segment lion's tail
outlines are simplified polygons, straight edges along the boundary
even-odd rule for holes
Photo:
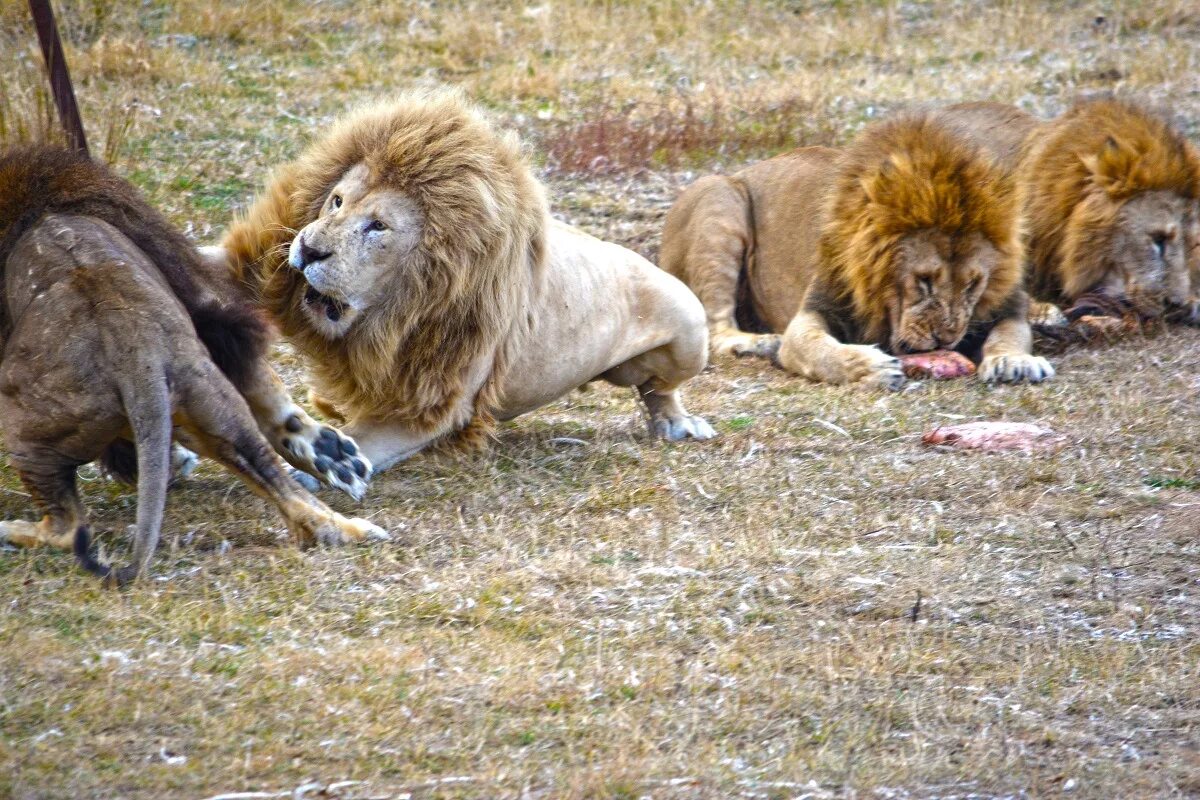
[[[74,551],[77,559],[83,569],[122,585],[139,576],[147,567],[156,549],[165,511],[166,499],[171,472],[170,456],[173,426],[171,401],[165,379],[161,379],[150,387],[123,386],[121,391],[136,447],[138,500],[137,508],[136,535],[131,563],[114,572],[111,566],[100,564],[92,553],[90,531],[85,525],[77,529],[74,542]]]

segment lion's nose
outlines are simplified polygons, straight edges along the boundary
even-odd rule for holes
[[[298,259],[299,263],[296,266],[302,271],[312,264],[323,260],[329,257],[332,253],[328,251],[320,251],[312,247],[301,238],[298,250]]]

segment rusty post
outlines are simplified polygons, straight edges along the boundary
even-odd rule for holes
[[[55,19],[49,0],[28,0],[50,81],[52,93],[61,121],[71,147],[87,155],[88,149],[84,131]]]

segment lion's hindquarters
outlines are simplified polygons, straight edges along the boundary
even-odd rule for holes
[[[672,207],[665,223],[660,259],[662,269],[683,281],[700,299],[706,314],[711,343],[716,353],[731,353],[752,339],[740,330],[736,319],[739,283],[745,280],[746,261],[753,245],[753,224],[748,193],[742,182],[723,176],[707,176],[688,187]]]
[[[567,225],[552,223],[548,229],[547,280],[527,342],[505,383],[503,418],[510,418],[548,402],[595,378],[653,393],[663,397],[662,414],[677,420],[689,418],[675,394],[681,385],[705,369],[708,335],[703,306],[680,280],[661,270],[637,254],[619,245],[601,241]],[[691,425],[702,434],[706,425]]]

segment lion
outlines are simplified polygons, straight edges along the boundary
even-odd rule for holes
[[[207,284],[193,246],[140,198],[132,186],[82,154],[51,146],[25,146],[0,153],[0,421],[10,462],[44,516],[40,522],[0,521],[0,541],[20,545],[73,546],[83,567],[121,586],[146,572],[158,542],[170,476],[172,439],[227,465],[257,493],[275,503],[299,543],[338,544],[386,535],[367,520],[343,518],[312,497],[291,478],[265,438],[242,392],[273,376],[263,361],[269,332],[250,305]],[[119,443],[136,448],[138,498],[136,535],[131,563],[114,571],[90,555],[90,533],[75,483],[77,467],[108,454]],[[368,462],[358,457],[329,468],[354,471],[361,482],[369,471]],[[300,433],[301,419],[282,423]]]
[[[909,112],[869,127],[848,150],[806,146],[730,175],[704,177],[684,191],[667,215],[659,264],[693,288],[705,306],[713,350],[717,353],[771,356],[787,371],[832,384],[862,383],[897,390],[905,381],[897,355],[952,348],[980,362],[979,376],[987,382],[1040,382],[1055,374],[1047,360],[1033,355],[1022,279],[1020,199],[1014,181],[990,159],[924,112]]]
[[[594,379],[637,388],[648,412],[651,432],[670,440],[714,437],[712,426],[683,408],[678,387],[706,367],[707,343],[702,306],[684,286],[633,252],[554,221],[515,135],[500,132],[457,91],[408,94],[351,112],[271,178],[265,190],[206,258],[233,271],[311,364],[314,403],[347,421],[346,429],[377,469],[386,468],[440,441],[479,446],[495,424],[537,408]]]
[[[1132,100],[1106,97],[1080,101],[1058,119],[1044,122],[1016,108],[996,103],[973,103],[950,106],[937,115],[993,154],[1017,177],[1025,197],[1025,212],[1028,222],[1028,289],[1036,300],[1069,307],[1086,294],[1126,300],[1144,317],[1160,316],[1165,310],[1189,306],[1193,293],[1188,254],[1189,230],[1200,188],[1200,159],[1188,141],[1161,115]],[[1055,315],[1047,309],[1039,317]]]

